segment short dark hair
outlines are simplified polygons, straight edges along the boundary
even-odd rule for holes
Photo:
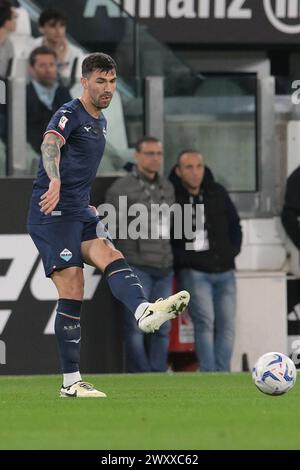
[[[0,3],[0,27],[3,27],[6,22],[11,20],[13,15],[13,11],[12,9],[14,5],[13,4],[11,1],[12,0],[1,0]]]
[[[195,149],[193,149],[189,148],[191,149],[187,149],[180,151],[180,152],[177,158],[176,165],[177,166],[181,165],[180,164],[180,161],[182,156],[187,153],[193,153],[197,154],[202,155],[200,151]]]
[[[56,52],[52,49],[48,47],[44,46],[42,46],[35,48],[30,54],[29,59],[29,63],[32,67],[35,65],[36,59],[38,55],[52,55],[57,61],[57,56]]]
[[[108,72],[112,70],[117,71],[117,66],[114,60],[109,55],[99,52],[95,53],[92,53],[83,60],[82,67],[82,77],[86,77],[96,70],[100,70],[104,72]]]
[[[160,143],[160,140],[155,137],[151,136],[144,136],[136,142],[135,146],[135,150],[138,152],[142,151],[141,150],[141,147],[143,143]]]
[[[65,25],[66,25],[67,21],[67,17],[64,13],[57,9],[53,8],[47,8],[42,11],[39,18],[39,26],[42,27],[47,23],[51,21],[53,21],[56,23],[61,23]]]

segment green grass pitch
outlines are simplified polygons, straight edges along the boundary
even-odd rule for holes
[[[179,373],[175,374],[108,375],[85,376],[84,378],[108,394],[108,399],[62,399],[57,396],[62,381],[60,376],[0,377],[0,449],[85,449],[114,450],[195,449],[300,449],[300,382],[286,395],[275,397],[264,395],[256,389],[252,382],[250,374],[220,374]]]

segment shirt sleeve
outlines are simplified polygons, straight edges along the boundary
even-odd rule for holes
[[[71,133],[77,126],[77,119],[74,112],[65,108],[63,106],[53,115],[48,125],[44,136],[49,133],[53,133],[59,136],[63,140],[63,144],[65,144]]]

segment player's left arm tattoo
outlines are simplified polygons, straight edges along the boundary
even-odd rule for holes
[[[50,179],[55,178],[60,179],[59,165],[60,159],[60,149],[63,144],[62,138],[55,134],[50,132],[44,138],[41,148],[43,163],[45,170],[47,174]]]

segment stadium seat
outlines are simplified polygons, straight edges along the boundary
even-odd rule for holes
[[[27,58],[28,54],[28,50],[30,50],[30,46],[32,39],[32,35],[30,17],[28,12],[23,8],[18,8],[18,14],[16,31],[12,34],[11,34],[10,38],[12,42],[14,47],[15,57],[18,58]]]

